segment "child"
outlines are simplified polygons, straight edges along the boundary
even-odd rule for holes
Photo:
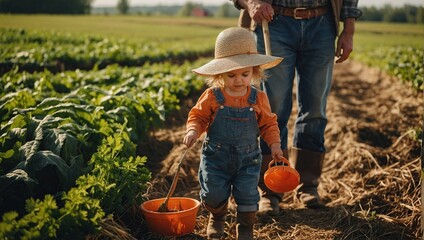
[[[251,84],[258,84],[263,77],[263,69],[271,68],[280,63],[283,59],[257,53],[256,43],[253,34],[244,28],[235,27],[226,29],[217,36],[215,47],[215,59],[192,71],[198,75],[208,76],[207,83],[209,87],[201,96],[196,104],[190,111],[187,122],[187,132],[183,142],[190,148],[203,132],[207,132],[203,145],[199,170],[199,179],[201,188],[200,195],[203,205],[210,213],[207,229],[208,239],[220,238],[224,235],[224,231],[228,200],[232,194],[237,205],[237,239],[253,239],[253,227],[260,197],[257,187],[260,173],[262,157],[257,138],[261,136],[270,147],[273,157],[278,158],[283,156],[280,143],[280,137],[276,115],[271,112],[268,98],[265,93],[251,86]]]

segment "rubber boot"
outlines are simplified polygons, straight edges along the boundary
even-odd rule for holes
[[[303,185],[298,189],[297,196],[301,203],[303,203],[306,207],[311,208],[318,208],[323,206],[323,204],[318,193],[318,189],[319,181],[322,171],[323,164],[325,153],[311,151],[294,147],[292,147],[291,152],[291,165],[299,172],[300,176],[300,183]]]
[[[279,214],[280,210],[279,204],[282,200],[283,194],[277,193],[274,192],[267,187],[264,182],[264,175],[268,168],[269,163],[272,161],[272,156],[269,154],[262,154],[262,161],[261,168],[260,177],[258,185],[261,191],[261,198],[259,202],[259,214],[266,214],[271,216],[275,216]],[[288,159],[288,150],[283,148],[283,156]]]
[[[203,204],[206,209],[210,212],[209,217],[209,219],[207,229],[207,233],[208,239],[219,239],[225,235],[225,224],[227,212],[227,208],[228,204],[226,201],[223,205],[217,208],[213,208],[204,204]]]
[[[253,240],[253,229],[256,219],[256,212],[237,212],[237,216],[236,235],[236,239],[239,240]]]

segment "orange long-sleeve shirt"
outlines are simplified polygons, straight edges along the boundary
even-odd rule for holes
[[[208,88],[200,97],[195,105],[189,113],[186,125],[187,132],[191,130],[195,130],[199,136],[204,132],[207,131],[215,116],[220,105],[217,101],[212,88]],[[270,107],[268,98],[264,92],[258,90],[257,99],[256,104],[252,105],[255,112],[261,137],[269,146],[274,143],[280,143],[280,132],[278,127],[276,114],[272,113]],[[248,90],[244,96],[230,96],[222,89],[225,99],[224,106],[238,108],[249,107],[248,98],[252,89],[249,85]]]

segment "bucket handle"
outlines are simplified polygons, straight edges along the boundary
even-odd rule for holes
[[[278,162],[282,162],[286,164],[290,167],[290,162],[284,157],[280,157],[282,158],[275,160],[277,159],[271,159],[273,160],[269,163],[268,168],[271,168],[274,163],[276,167]]]

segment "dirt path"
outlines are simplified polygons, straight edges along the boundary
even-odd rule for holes
[[[394,239],[419,239],[419,229],[421,210],[419,178],[420,168],[420,144],[409,137],[414,134],[413,127],[419,128],[422,124],[423,116],[423,94],[403,85],[397,80],[387,76],[379,71],[354,62],[349,62],[336,65],[332,90],[328,102],[328,115],[329,121],[326,133],[327,156],[319,190],[327,206],[317,210],[303,208],[295,198],[295,193],[286,193],[281,205],[282,213],[276,217],[258,216],[254,235],[259,239]],[[167,127],[154,132],[150,142],[142,146],[142,153],[149,158],[148,168],[154,173],[151,185],[145,197],[149,199],[164,197],[169,189],[179,159],[185,147],[181,144],[185,131],[184,123],[189,107],[193,105],[198,96],[193,96],[180,111],[180,115],[174,117]],[[187,154],[180,172],[180,178],[174,196],[184,196],[198,199],[199,188],[197,174],[201,142],[200,140]],[[202,208],[199,212],[198,221],[194,233],[177,239],[205,239],[205,227],[207,223],[207,213]],[[230,210],[227,227],[227,239],[235,239],[235,211],[233,206]],[[145,226],[136,233],[138,239],[161,239],[156,236],[146,232]]]

